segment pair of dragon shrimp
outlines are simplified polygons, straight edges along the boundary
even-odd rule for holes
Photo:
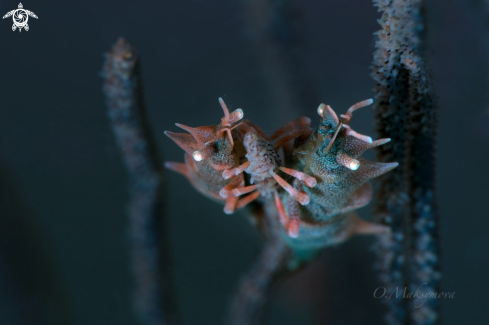
[[[367,205],[372,197],[372,189],[368,180],[381,175],[396,167],[398,163],[379,163],[368,161],[360,157],[365,150],[384,144],[391,139],[373,140],[352,130],[348,124],[354,111],[372,103],[371,99],[362,101],[350,107],[345,114],[338,117],[329,105],[321,104],[317,111],[321,119],[318,128],[312,130],[310,118],[302,117],[286,124],[269,137],[258,127],[244,117],[243,111],[238,109],[230,113],[223,99],[218,98],[224,114],[219,125],[211,126],[191,127],[177,123],[176,125],[189,133],[176,133],[168,131],[164,133],[185,151],[185,163],[165,162],[166,167],[185,176],[198,191],[216,201],[224,203],[224,213],[231,214],[255,200],[274,200],[287,242],[296,251],[310,251],[343,241],[356,233],[382,233],[388,231],[384,226],[366,222],[351,211]]]

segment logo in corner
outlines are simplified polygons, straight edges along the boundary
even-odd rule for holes
[[[7,18],[11,16],[13,17],[13,20],[12,31],[16,31],[17,27],[20,33],[23,27],[27,32],[29,29],[29,27],[27,23],[28,21],[28,17],[30,16],[34,18],[38,19],[38,16],[31,11],[23,9],[23,7],[22,3],[19,3],[18,8],[9,12],[3,16],[3,19]]]

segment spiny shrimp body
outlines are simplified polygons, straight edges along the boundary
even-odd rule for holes
[[[396,167],[398,163],[378,163],[368,161],[360,157],[365,150],[384,144],[391,139],[382,139],[374,141],[369,137],[353,131],[349,125],[354,110],[370,104],[372,100],[363,101],[352,106],[340,119],[330,107],[321,103],[318,109],[321,121],[317,130],[310,130],[310,118],[302,117],[286,124],[269,137],[257,126],[247,120],[241,121],[244,113],[239,109],[230,114],[223,100],[219,99],[225,115],[218,125],[193,128],[176,124],[190,133],[164,132],[185,151],[185,163],[167,162],[167,167],[184,175],[198,191],[215,200],[225,203],[224,212],[230,214],[257,199],[264,200],[274,199],[287,243],[296,253],[300,260],[310,258],[318,249],[344,241],[354,234],[363,233],[385,233],[387,228],[360,219],[352,211],[368,204],[372,196],[372,188],[368,180],[383,174]],[[286,174],[295,178],[292,185],[278,174]],[[279,149],[283,149],[285,157],[283,163],[278,155]],[[295,169],[287,168],[284,164],[292,165],[294,157],[296,161]],[[295,151],[292,145],[291,140],[295,140]]]
[[[370,202],[372,195],[372,188],[368,180],[381,175],[396,167],[398,163],[379,163],[368,161],[360,157],[364,151],[390,141],[390,139],[382,139],[373,141],[370,137],[356,133],[349,126],[353,111],[361,107],[371,104],[373,100],[367,100],[353,105],[340,120],[329,106],[322,104],[318,107],[318,112],[322,119],[317,130],[312,133],[309,141],[295,150],[295,154],[299,160],[299,168],[317,179],[317,185],[313,188],[304,188],[301,183],[294,182],[295,188],[308,194],[312,202],[306,206],[297,205],[293,200],[287,199],[286,205],[289,216],[301,219],[299,234],[296,238],[287,237],[288,244],[297,251],[307,255],[320,248],[342,242],[356,233],[381,233],[388,230],[383,226],[367,222],[357,217],[352,211],[364,206]]]
[[[246,150],[246,157],[250,164],[244,171],[252,176],[250,178],[250,183],[256,185],[256,188],[262,197],[269,197],[277,190],[277,184],[273,176],[275,170],[281,166],[280,158],[270,143],[255,132],[249,132],[245,135],[243,144]]]
[[[229,111],[223,100],[219,98],[225,116],[221,119],[221,123],[214,126],[205,126],[193,128],[182,124],[175,124],[190,133],[176,133],[168,131],[164,133],[185,151],[185,163],[169,162],[164,163],[166,167],[185,176],[194,187],[200,192],[213,200],[226,203],[225,207],[234,209],[237,199],[235,198],[230,198],[226,200],[219,195],[219,191],[232,181],[222,178],[222,172],[226,170],[231,169],[239,165],[240,157],[244,156],[244,148],[240,142],[235,143],[234,138],[237,138],[237,130],[233,129],[240,124],[233,125],[241,120],[244,114],[242,110],[238,109],[231,113]],[[245,184],[241,176],[241,179],[233,181]]]
[[[281,201],[278,191],[282,188],[290,195],[291,199],[295,200],[303,205],[307,205],[310,201],[309,196],[303,191],[298,191],[276,173],[282,172],[291,176],[295,177],[309,187],[313,187],[317,184],[315,179],[299,171],[283,167],[279,156],[277,153],[277,143],[274,147],[260,129],[250,123],[245,121],[241,127],[241,129],[245,134],[243,141],[248,161],[234,169],[223,171],[223,177],[227,179],[245,172],[250,175],[250,186],[237,188],[233,188],[229,185],[221,190],[220,194],[224,197],[237,196],[252,192],[254,192],[243,199],[250,202],[260,197],[270,198],[273,194],[281,222],[291,236],[296,236],[298,228],[295,220],[289,220]],[[299,120],[298,125],[286,126],[289,130],[283,133],[288,133],[279,144],[284,143],[308,131],[308,128],[296,128],[302,122],[310,122],[308,119],[306,120]]]

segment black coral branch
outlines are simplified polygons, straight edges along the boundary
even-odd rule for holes
[[[135,279],[135,307],[143,323],[147,325],[165,325],[177,323],[174,301],[173,282],[170,272],[171,264],[169,249],[169,240],[166,228],[164,175],[161,167],[162,163],[158,156],[145,114],[142,92],[139,57],[133,47],[123,39],[119,39],[108,54],[103,70],[104,86],[109,117],[117,143],[122,153],[131,183],[131,200],[128,208],[130,233],[132,266]]]
[[[378,33],[377,50],[374,55],[373,68],[373,77],[377,83],[376,94],[377,130],[381,137],[389,137],[393,141],[379,148],[378,154],[381,161],[398,161],[401,167],[384,176],[378,196],[378,211],[384,221],[392,227],[393,235],[391,240],[384,240],[379,244],[384,252],[379,263],[387,290],[406,289],[410,291],[420,290],[423,295],[436,292],[439,285],[439,265],[438,224],[435,197],[435,144],[438,106],[431,79],[422,55],[423,17],[423,1],[419,0],[373,0],[375,4],[383,14],[379,22],[382,28]],[[397,299],[385,299],[391,309],[387,319],[389,324],[432,324],[437,322],[438,316],[437,299],[403,299],[400,294]]]

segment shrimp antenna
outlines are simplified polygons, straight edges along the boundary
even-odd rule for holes
[[[344,123],[348,123],[350,122],[352,117],[352,113],[360,108],[370,105],[373,103],[373,99],[368,99],[357,103],[351,106],[345,114],[341,114],[340,116],[342,117]]]
[[[234,146],[234,142],[232,137],[231,130],[235,128],[230,125],[242,119],[244,115],[243,111],[240,109],[235,110],[235,111],[230,114],[227,106],[221,97],[219,97],[219,102],[222,108],[224,113],[224,117],[221,120],[221,125],[223,128],[219,131],[224,132],[228,133],[227,134],[228,139],[231,145],[231,150]]]

